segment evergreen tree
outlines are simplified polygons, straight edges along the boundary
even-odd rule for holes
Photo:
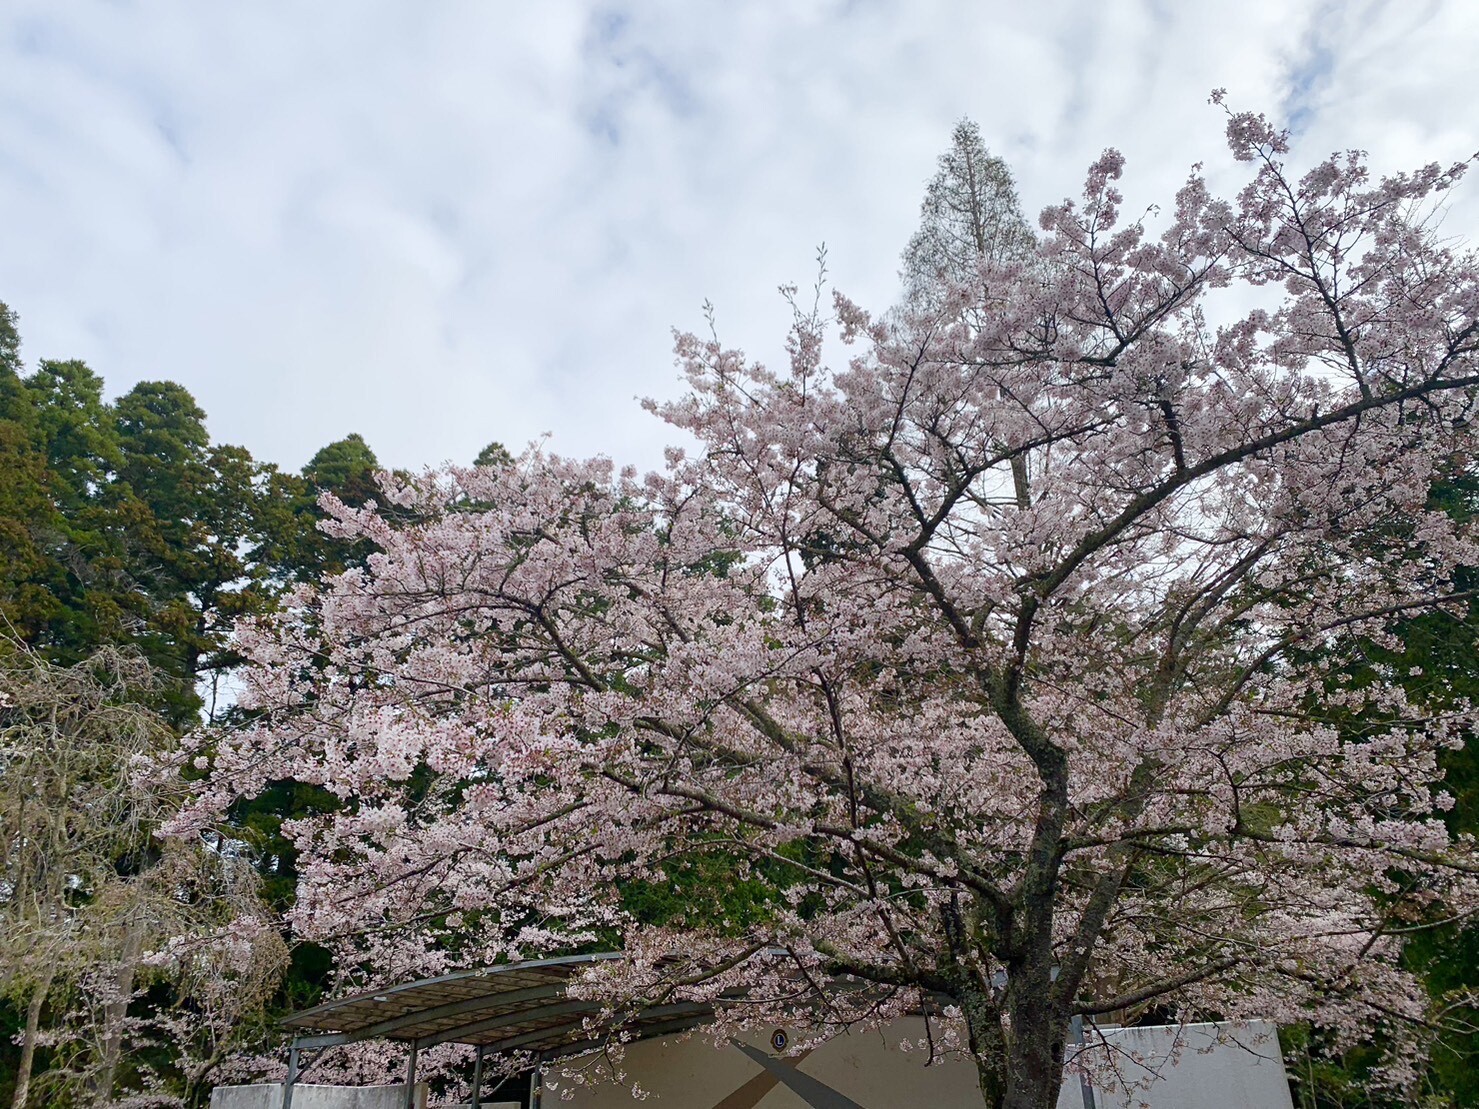
[[[139,629],[129,601],[127,534],[137,510],[112,482],[121,461],[116,431],[100,378],[82,361],[43,360],[34,374],[23,380],[32,411],[37,445],[46,465],[48,490],[55,512],[55,528],[39,537],[53,566],[44,585],[53,593],[55,608],[45,627],[38,629],[33,642],[61,661],[78,662],[101,644],[124,642]]]
[[[348,544],[325,535],[317,526],[325,517],[318,498],[327,492],[349,505],[362,506],[380,495],[375,476],[381,467],[373,451],[359,433],[353,433],[318,450],[297,476],[274,469],[267,473],[263,499],[264,547],[260,555],[282,581],[314,581],[361,561],[369,552],[363,544]]]
[[[358,432],[351,434],[320,449],[303,469],[302,474],[317,493],[329,492],[348,504],[359,506],[377,497],[379,491],[374,479],[381,466],[373,451]]]
[[[62,573],[46,549],[46,536],[58,533],[60,523],[52,500],[46,456],[40,448],[36,411],[21,375],[20,344],[14,312],[0,302],[0,473],[5,477],[0,483],[0,624],[8,625],[13,634],[34,640],[59,612],[55,587]]]
[[[26,674],[85,674],[102,658],[142,658],[117,668],[110,695],[128,719],[156,721],[163,732],[184,730],[199,722],[200,696],[237,662],[228,644],[237,617],[269,608],[282,583],[318,576],[348,549],[316,531],[321,489],[357,501],[373,490],[374,455],[357,435],[323,450],[304,476],[280,474],[239,447],[210,443],[202,410],[186,389],[172,382],[143,382],[109,405],[100,378],[80,361],[45,361],[27,376],[14,313],[0,304],[0,662],[26,660]],[[276,956],[254,963],[251,982],[210,959],[235,957],[210,930],[217,925],[241,938],[232,923],[262,884],[212,871],[212,862],[240,869],[248,858],[169,848],[160,856],[146,834],[143,849],[102,861],[117,874],[103,883],[133,906],[91,939],[37,960],[14,919],[0,927],[0,949],[0,1102],[24,1093],[33,1068],[51,1104],[71,1095],[105,1099],[104,1089],[140,1087],[143,1058],[196,1103],[207,1093],[212,1071],[242,1029],[269,1030],[263,1009],[277,980]],[[0,705],[0,730],[5,732],[0,771],[15,815],[52,816],[79,830],[101,822],[101,811],[77,780],[73,808],[49,796],[44,807],[24,804],[37,791],[15,775],[64,753],[57,741],[28,752],[34,731],[11,730],[15,715]],[[254,861],[276,908],[290,907],[294,873],[277,830],[285,816],[313,811],[320,799],[292,790],[244,815],[240,838],[265,848]],[[138,964],[140,937],[193,933],[196,953],[162,978]],[[302,949],[279,999],[312,997],[322,973],[314,950]],[[129,775],[133,771],[101,740],[91,750],[98,775]],[[72,1003],[99,989],[134,997],[92,1008],[100,1024]],[[0,881],[0,918],[15,915],[14,882]],[[145,1046],[120,1038],[124,1028],[152,1030]],[[254,940],[267,954],[279,940],[269,929]],[[53,877],[82,872],[71,862],[53,869]],[[0,849],[0,858],[13,868],[22,854]],[[131,925],[142,913],[153,921],[143,933]],[[27,831],[15,843],[41,841]]]
[[[501,442],[493,441],[484,447],[474,459],[474,465],[481,467],[503,467],[513,464],[513,457]]]
[[[936,173],[929,183],[921,207],[921,223],[903,253],[901,274],[908,306],[928,310],[937,308],[954,288],[979,286],[982,265],[1025,260],[1032,252],[1036,237],[1024,218],[1008,164],[987,150],[977,124],[969,119],[961,119],[953,129],[951,148],[940,156]]]
[[[204,414],[187,390],[175,383],[141,382],[119,399],[113,408],[120,454],[115,503],[128,520],[130,609],[142,625],[141,646],[158,669],[166,676],[172,718],[191,719],[200,706],[194,689],[196,663],[205,646],[200,637],[200,602],[197,594],[202,568],[210,565],[214,539],[200,518],[211,493],[211,474],[206,462],[210,442],[204,426]]]
[[[54,479],[54,490],[61,509],[70,515],[100,501],[110,476],[117,472],[121,459],[116,429],[103,396],[103,381],[83,362],[76,360],[43,360],[35,373],[26,382],[37,411],[40,435]]]

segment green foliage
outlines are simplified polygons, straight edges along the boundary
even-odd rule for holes
[[[348,504],[359,506],[374,498],[379,493],[373,477],[380,467],[376,456],[358,433],[354,433],[328,445],[318,451],[304,468],[303,475],[316,492],[330,492]]]
[[[318,450],[298,476],[270,468],[265,473],[259,516],[263,544],[258,556],[284,581],[312,582],[361,562],[370,552],[364,544],[349,544],[325,535],[317,526],[326,517],[318,499],[327,492],[350,506],[361,506],[379,496],[376,474],[382,469],[373,451],[359,434],[353,433]]]
[[[116,431],[103,398],[103,381],[81,361],[43,360],[35,374],[26,381],[36,415],[41,444],[54,477],[53,490],[64,511],[75,512],[104,498],[110,476],[118,470],[121,458]]]
[[[622,908],[643,923],[665,927],[712,930],[731,935],[742,935],[755,923],[773,919],[782,902],[784,887],[795,881],[796,873],[783,864],[764,859],[750,859],[732,847],[716,845],[714,852],[674,859],[660,878],[629,882],[620,891]]]
[[[1440,909],[1432,920],[1417,922],[1405,945],[1405,963],[1424,978],[1444,1029],[1437,1037],[1419,1103],[1432,1109],[1479,1106],[1479,1008],[1467,999],[1479,995],[1479,923],[1471,919],[1447,920]],[[1432,612],[1405,623],[1398,644],[1364,643],[1362,665],[1340,675],[1360,683],[1395,679],[1413,703],[1433,709],[1450,708],[1456,700],[1479,700],[1479,602],[1469,599],[1462,612]],[[1412,1103],[1374,1093],[1368,1074],[1378,1055],[1368,1046],[1337,1055],[1307,1028],[1284,1030],[1301,1109],[1392,1109]],[[1468,736],[1464,745],[1442,756],[1443,787],[1453,802],[1441,815],[1453,835],[1479,835],[1479,744]],[[1432,499],[1460,520],[1471,520],[1479,506],[1479,476],[1465,472],[1453,476],[1433,490]],[[1380,728],[1381,721],[1331,714],[1332,723],[1357,734]],[[1479,568],[1467,568],[1454,584],[1460,595],[1479,588]]]
[[[23,382],[9,365],[0,364],[0,473],[6,477],[0,484],[0,620],[16,634],[31,641],[39,637],[61,610],[57,591],[64,577],[63,569],[47,549],[47,537],[59,532],[61,519],[51,494],[50,475],[45,455],[39,448],[33,410],[27,401]]]
[[[501,443],[494,441],[485,446],[474,459],[474,465],[479,467],[502,468],[513,464],[513,457],[510,453]]]
[[[220,678],[239,662],[229,643],[237,619],[269,610],[283,587],[344,568],[363,554],[320,533],[318,496],[327,491],[354,505],[374,496],[378,461],[360,436],[351,435],[319,451],[300,476],[257,461],[243,447],[212,443],[201,407],[186,389],[172,382],[142,382],[109,404],[101,378],[81,361],[44,360],[28,375],[22,362],[16,315],[0,303],[0,632],[49,661],[69,666],[107,647],[124,647],[146,658],[151,679],[129,696],[180,732],[226,711],[215,696]],[[326,792],[290,785],[236,814],[240,842],[252,850],[263,898],[278,912],[291,906],[296,884],[295,854],[280,832],[283,820],[321,810],[333,800]],[[315,1001],[328,977],[327,955],[319,948],[299,947],[278,992],[241,1020],[270,1033],[273,1013]],[[191,1022],[190,1000],[173,985],[153,984],[134,1002],[129,1015],[145,1023]],[[124,1082],[146,1065],[184,1084],[191,1099],[208,1092],[209,1074],[155,1052],[124,1061],[118,1077]],[[24,1005],[0,1000],[0,1097],[8,1098],[19,1054],[12,1034],[24,1020]],[[154,849],[146,856],[119,855],[114,870],[124,880],[158,863]],[[65,1015],[58,994],[43,1017],[57,1036]],[[42,1070],[62,1057],[43,1047],[36,1062]]]
[[[292,906],[297,884],[297,851],[281,831],[284,821],[333,811],[337,806],[337,799],[325,788],[294,782],[275,782],[258,797],[238,804],[230,813],[230,821],[234,831],[252,848],[264,882],[263,897],[274,908],[283,912]]]
[[[8,478],[0,487],[0,620],[30,645],[59,661],[76,662],[103,644],[127,642],[140,649],[164,681],[152,700],[177,728],[195,723],[204,707],[217,711],[219,677],[237,661],[228,644],[236,619],[268,610],[281,587],[341,570],[368,553],[321,534],[319,496],[327,491],[354,505],[374,497],[378,461],[361,436],[352,434],[321,449],[298,476],[258,462],[243,447],[211,443],[202,409],[186,388],[172,382],[140,382],[110,405],[100,377],[80,361],[46,360],[24,377],[14,313],[0,304],[0,469]]]
[[[6,305],[0,302],[0,371],[8,370],[13,375],[18,376],[21,368],[20,357],[20,339],[16,314]]]

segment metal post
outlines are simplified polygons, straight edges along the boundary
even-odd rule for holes
[[[408,1056],[406,1086],[406,1094],[404,1104],[404,1109],[416,1109],[415,1102],[416,1070],[419,1041],[412,1040]]]
[[[291,1109],[295,1084],[297,1079],[299,1066],[299,1043],[298,1038],[294,1037],[290,1049],[287,1076],[284,1086],[282,1102],[282,1109]]]
[[[481,1109],[482,1073],[485,1045],[478,1045],[476,1050],[470,1099],[470,1109]]]
[[[1083,1105],[1084,1109],[1096,1109],[1096,1098],[1091,1084],[1086,1074],[1081,1071],[1079,1077]],[[1085,1039],[1084,1022],[1082,1016],[1073,1016],[1070,1029],[1074,1042],[1082,1053],[1085,1047]]]
[[[529,1109],[540,1109],[542,1101],[542,1055],[536,1053],[534,1057],[533,1068],[530,1073],[529,1086]]]

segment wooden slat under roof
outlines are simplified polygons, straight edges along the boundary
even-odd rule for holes
[[[451,1041],[481,1047],[490,1052],[529,1051],[547,1056],[594,1047],[593,1028],[588,1021],[601,1015],[601,1003],[566,996],[568,981],[591,964],[620,957],[619,953],[599,953],[506,964],[456,973],[367,992],[328,1002],[286,1018],[282,1023],[297,1034],[296,1041],[304,1047],[325,1047],[377,1038],[407,1042],[420,1049]],[[688,1002],[650,1007],[622,1021],[621,1028],[640,1037],[659,1035],[693,1026],[713,1015],[711,1006]]]

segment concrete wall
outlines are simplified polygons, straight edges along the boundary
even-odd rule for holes
[[[799,1109],[828,1104],[826,1093],[789,1090],[774,1067],[792,1067],[865,1109],[982,1109],[974,1064],[957,1057],[925,1067],[923,1053],[898,1050],[901,1039],[920,1040],[926,1035],[922,1018],[907,1018],[885,1032],[857,1033],[837,1038],[800,1059],[778,1057],[761,1036],[746,1046],[768,1059],[772,1070],[736,1045],[718,1049],[701,1039],[648,1041],[628,1046],[623,1066],[629,1078],[624,1086],[605,1081],[584,1086],[554,1065],[546,1080],[544,1106],[568,1105],[573,1109],[629,1109],[634,1103],[630,1085],[637,1081],[651,1096],[646,1109]],[[1183,1048],[1173,1063],[1177,1028],[1114,1029],[1106,1031],[1110,1054],[1101,1045],[1091,1057],[1101,1063],[1112,1058],[1120,1086],[1141,1083],[1128,1092],[1096,1090],[1094,1109],[1130,1109],[1144,1104],[1153,1109],[1293,1109],[1275,1032],[1271,1025],[1214,1026],[1195,1025],[1180,1029]],[[1080,1080],[1070,1075],[1058,1103],[1059,1109],[1085,1109]]]
[[[299,1083],[294,1085],[292,1109],[404,1109],[406,1085],[357,1087]],[[210,1109],[282,1109],[284,1086],[281,1082],[235,1086],[217,1086],[212,1093]],[[423,1109],[427,1106],[428,1088],[425,1083],[417,1083],[415,1107]]]

